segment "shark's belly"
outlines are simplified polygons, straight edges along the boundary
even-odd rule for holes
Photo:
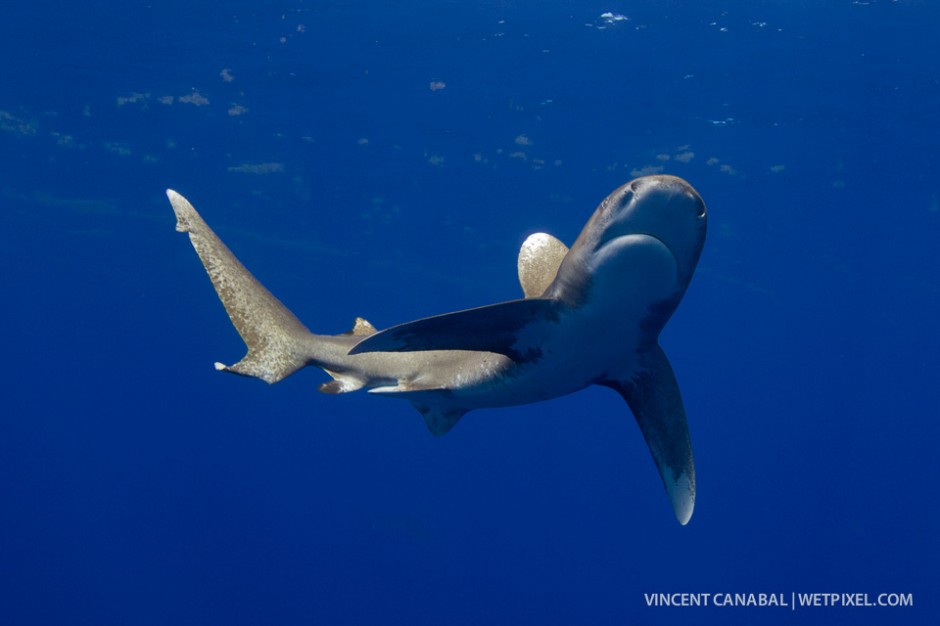
[[[614,330],[609,332],[592,331],[588,337],[576,332],[567,334],[563,339],[553,339],[544,343],[541,357],[525,363],[516,363],[499,354],[501,368],[490,375],[462,377],[449,386],[448,399],[450,403],[467,409],[521,405],[560,397],[577,391],[615,375],[619,379],[635,370],[638,364],[636,335]]]

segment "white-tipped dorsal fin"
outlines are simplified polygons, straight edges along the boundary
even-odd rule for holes
[[[374,334],[377,332],[376,328],[368,321],[361,317],[357,317],[351,330],[344,334],[346,335],[357,336],[366,336]]]
[[[555,278],[557,271],[568,251],[568,247],[556,238],[545,233],[536,233],[529,236],[522,245],[518,258],[518,271],[520,283],[526,298],[538,297],[542,295]]]

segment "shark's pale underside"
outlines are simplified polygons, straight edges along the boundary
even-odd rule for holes
[[[520,405],[562,396],[595,384],[613,388],[627,401],[643,433],[666,488],[677,520],[685,525],[692,515],[695,498],[694,463],[684,408],[674,373],[657,339],[685,292],[703,247],[706,230],[706,208],[699,194],[684,180],[669,176],[646,176],[621,186],[602,201],[569,251],[561,241],[541,232],[526,239],[518,258],[518,271],[525,298],[422,319],[379,332],[360,317],[350,332],[340,335],[320,335],[312,333],[238,261],[184,197],[171,190],[166,191],[177,217],[177,230],[188,234],[228,314],[249,349],[246,356],[231,367],[217,363],[215,368],[275,383],[309,364],[323,369],[333,379],[318,388],[333,395],[365,388],[371,393],[408,399],[422,415],[434,435],[446,433],[471,409]]]

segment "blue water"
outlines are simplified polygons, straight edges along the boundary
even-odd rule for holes
[[[4,342],[0,450],[0,624],[409,624],[936,623],[938,567],[936,457],[940,410],[940,189],[940,52],[937,3],[915,1],[487,2],[237,2],[67,3],[49,0],[5,7],[0,31],[0,282]],[[514,257],[525,236],[541,229],[570,243],[602,197],[636,175],[660,171],[689,179],[709,204],[709,236],[694,282],[661,338],[682,386],[697,461],[698,505],[688,527],[678,526],[641,436],[621,398],[600,387],[539,405],[470,413],[446,438],[433,438],[408,403],[356,394],[325,397],[314,390],[326,375],[308,369],[275,386],[214,372],[213,361],[235,362],[244,350],[162,193],[169,186],[186,195],[251,270],[313,330],[338,334],[361,314],[380,328],[423,316],[519,297]],[[911,594],[913,608],[648,608],[644,593],[823,593]]]

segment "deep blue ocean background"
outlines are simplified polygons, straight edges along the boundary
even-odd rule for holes
[[[0,442],[0,624],[656,624],[937,623],[940,372],[940,4],[926,1],[402,1],[36,2],[5,5],[0,32],[0,284],[4,341]],[[359,393],[326,397],[315,390],[327,376],[310,368],[275,386],[214,372],[213,361],[235,362],[244,351],[163,193],[168,186],[186,195],[245,264],[313,330],[339,334],[361,315],[379,327],[520,296],[515,267],[518,247],[530,232],[548,231],[570,244],[602,197],[634,176],[656,171],[685,177],[709,204],[709,237],[694,281],[661,339],[681,383],[697,460],[698,504],[688,527],[678,525],[642,438],[621,398],[601,387],[538,405],[470,413],[447,437],[433,438],[409,403]],[[644,593],[912,593],[913,608],[649,608]]]

